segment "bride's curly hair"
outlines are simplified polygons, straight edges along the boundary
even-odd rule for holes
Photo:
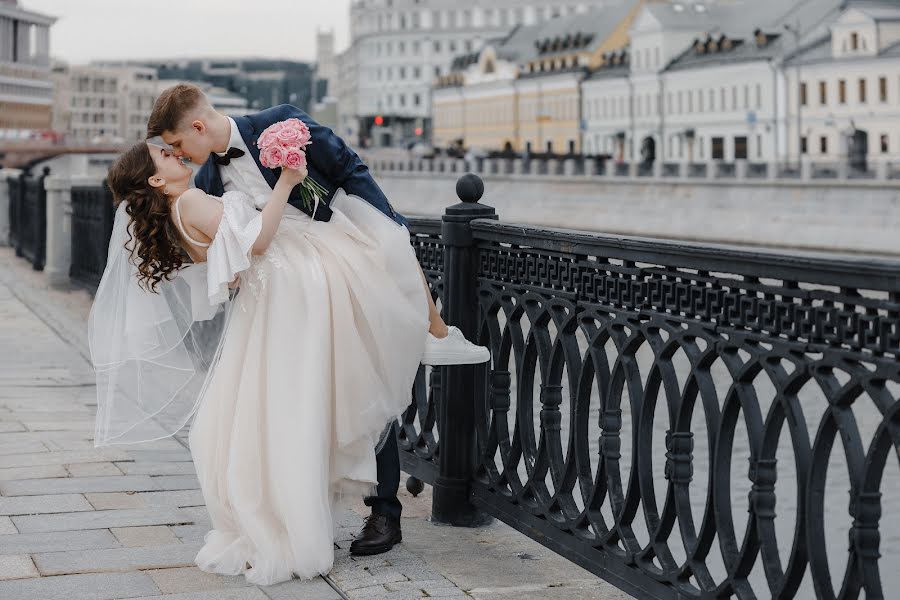
[[[186,261],[185,253],[179,243],[179,236],[170,217],[170,209],[167,197],[162,190],[152,187],[147,180],[157,172],[147,142],[139,142],[123,153],[109,169],[107,183],[113,195],[116,208],[123,201],[127,202],[126,211],[132,222],[128,229],[130,238],[124,247],[130,252],[132,263],[137,267],[139,283],[151,292],[156,292],[156,287],[162,280],[171,280]]]

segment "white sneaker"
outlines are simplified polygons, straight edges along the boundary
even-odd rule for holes
[[[437,338],[429,332],[426,347],[421,363],[425,365],[435,366],[448,365],[477,364],[490,360],[491,356],[488,348],[477,345],[467,340],[460,330],[454,326],[448,326],[448,336],[441,338]]]

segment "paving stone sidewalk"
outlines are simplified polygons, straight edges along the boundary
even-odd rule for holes
[[[577,598],[628,598],[621,592],[500,523],[473,530],[439,527],[429,522],[430,489],[414,499],[402,490],[404,543],[378,557],[350,558],[348,546],[368,509],[360,503],[340,519],[337,529],[334,568],[328,577],[264,587],[249,586],[243,578],[203,574],[192,562],[210,525],[191,460],[185,432],[173,438],[134,446],[94,449],[92,442],[95,407],[94,377],[87,360],[85,325],[91,300],[85,292],[48,290],[41,274],[34,272],[8,248],[0,248],[0,543],[0,600],[116,600],[124,598],[186,600],[297,600],[374,599],[401,600],[431,597],[513,598],[551,600]]]

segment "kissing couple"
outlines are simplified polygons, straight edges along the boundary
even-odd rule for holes
[[[249,583],[265,585],[328,573],[334,564],[334,515],[346,499],[362,496],[372,512],[350,549],[356,555],[384,553],[401,541],[396,417],[407,407],[419,365],[473,364],[488,361],[491,354],[442,321],[410,242],[410,233],[358,156],[334,133],[289,104],[234,119],[215,111],[199,87],[181,84],[168,89],[155,101],[146,138],[161,138],[166,146],[141,141],[121,154],[106,178],[117,207],[107,263],[89,318],[89,340],[98,386],[95,445],[134,444],[173,436],[193,417],[187,439],[212,525],[195,560],[201,570],[226,575],[243,574]],[[269,168],[257,145],[265,132],[279,129],[287,121],[303,131],[303,157],[290,168]],[[202,165],[192,183],[193,172],[183,160]]]

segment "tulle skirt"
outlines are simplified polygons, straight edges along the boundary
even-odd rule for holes
[[[315,221],[295,210],[283,220],[266,255],[254,257],[250,270],[243,272],[220,354],[191,426],[189,443],[213,527],[195,561],[202,570],[225,575],[243,574],[251,584],[270,585],[293,577],[308,578],[327,573],[333,565],[333,520],[340,499],[372,494],[377,483],[375,447],[385,424],[405,409],[428,334],[427,300],[415,253],[409,243],[409,232],[364,201],[339,191],[332,203],[334,214],[329,222]]]

